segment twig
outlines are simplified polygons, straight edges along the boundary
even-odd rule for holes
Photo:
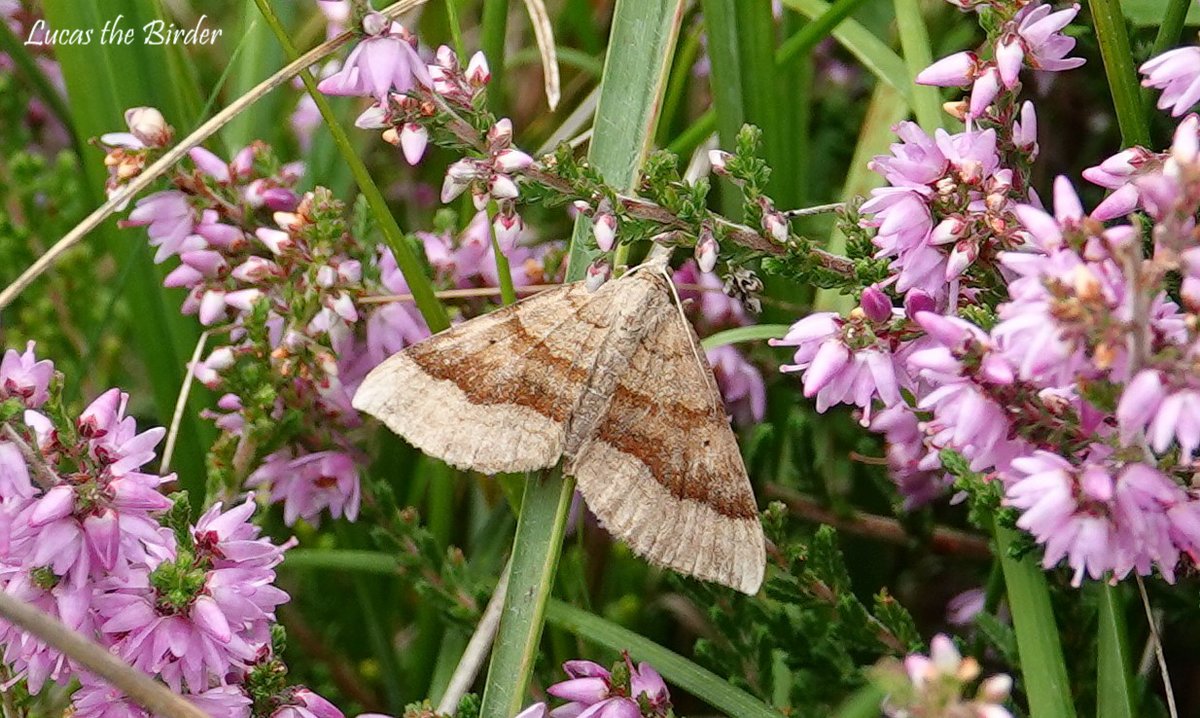
[[[436,709],[438,714],[453,714],[458,708],[458,704],[474,682],[489,652],[496,635],[508,586],[511,565],[511,561],[506,566],[493,593]]]
[[[165,686],[123,662],[97,643],[70,629],[59,620],[5,593],[0,591],[0,616],[25,631],[35,636],[91,672],[104,679],[150,713],[171,718],[210,718],[207,714]]]
[[[195,366],[199,361],[210,332],[205,330],[199,337],[180,390],[174,410],[171,423],[167,435],[163,451],[160,470],[162,474],[167,474],[172,459],[179,430],[195,375]]]
[[[543,67],[545,91],[549,108],[552,112],[556,109],[561,97],[560,82],[560,74],[552,23],[547,12],[544,0],[525,0],[525,5],[529,15],[541,57]]]
[[[843,517],[821,506],[811,499],[792,490],[769,483],[765,489],[768,496],[783,501],[793,513],[806,520],[829,525],[841,531],[900,545],[911,543],[914,539],[897,520],[872,514],[857,512],[851,517]],[[938,526],[934,528],[930,539],[930,548],[937,553],[981,559],[991,559],[992,553],[986,539],[981,536],[951,528]]]
[[[9,423],[5,423],[3,427],[5,436],[15,445],[28,465],[32,468],[35,481],[44,489],[51,488],[60,483],[47,465],[43,456],[32,448]]]
[[[1178,718],[1178,713],[1173,693],[1173,689],[1162,645],[1161,639],[1149,600],[1143,579],[1140,575],[1134,575],[1148,622],[1150,634],[1150,639],[1153,645],[1164,687],[1164,691],[1166,695],[1168,711],[1171,718]]]
[[[290,80],[304,70],[323,59],[357,36],[356,32],[348,31],[310,50],[238,98],[199,127],[182,141],[167,151],[154,163],[90,214],[43,254],[15,280],[0,293],[0,309],[7,307],[20,293],[57,261],[59,257],[74,246],[112,214],[131,200],[169,170],[191,150],[213,135],[236,116],[274,89]],[[425,2],[425,0],[400,0],[381,12],[388,17],[394,17]]]

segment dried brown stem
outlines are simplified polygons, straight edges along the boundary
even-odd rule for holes
[[[209,718],[206,713],[165,686],[117,658],[99,644],[72,630],[56,618],[3,592],[0,592],[0,616],[21,629],[35,636],[123,692],[129,699],[140,705],[152,714],[169,718]]]
[[[44,490],[54,487],[59,482],[47,464],[45,458],[38,452],[34,450],[14,428],[11,424],[5,423],[3,429],[5,437],[17,447],[22,456],[33,472],[33,478]]]

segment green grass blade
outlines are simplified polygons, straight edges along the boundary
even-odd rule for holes
[[[924,21],[920,0],[894,0],[895,14],[904,58],[908,69],[909,77],[915,78],[919,73],[933,63],[928,32]],[[930,134],[937,128],[942,126],[943,116],[938,88],[930,86],[918,85],[912,81],[913,110],[921,127]]]
[[[1093,587],[1098,596],[1097,695],[1097,718],[1135,718],[1134,697],[1137,693],[1130,670],[1132,663],[1125,614],[1126,600],[1121,586],[1113,586],[1106,583],[1098,583]]]
[[[736,26],[736,0],[703,0],[703,10],[710,67],[709,81],[716,127],[721,146],[727,148],[734,147],[736,136],[745,122],[741,65],[741,60],[738,49],[739,41]],[[720,193],[723,211],[736,217],[740,209],[741,199],[740,194],[730,182],[717,182]],[[698,138],[698,145],[711,131],[712,122],[707,122],[704,137]]]
[[[760,324],[729,329],[715,333],[702,340],[701,345],[706,351],[719,347],[739,343],[763,341],[769,339],[783,337],[789,328],[787,324]]]
[[[574,489],[574,481],[553,470],[540,477],[530,476],[527,481],[514,541],[509,588],[506,594],[502,616],[493,648],[479,718],[512,718],[523,708],[528,683],[538,654],[538,648],[545,619],[546,606],[553,584]]]
[[[607,181],[620,189],[631,189],[652,141],[681,19],[681,0],[617,0],[609,46],[620,51],[607,54],[588,159]],[[513,546],[510,584],[490,663],[480,718],[510,718],[521,710],[545,620],[546,605],[557,568],[569,505],[574,491],[574,481],[554,471],[527,483]],[[575,224],[567,273],[568,282],[582,278],[591,259],[586,248],[590,235],[590,222],[582,215]]]
[[[878,84],[873,93],[864,118],[855,150],[841,194],[842,201],[865,195],[872,189],[885,183],[882,177],[868,168],[868,162],[873,157],[887,152],[888,147],[896,138],[891,128],[909,115],[908,109],[895,89],[885,84]],[[813,310],[847,312],[853,308],[853,298],[834,289],[819,289],[813,303]],[[841,231],[835,227],[825,245],[826,250],[839,254],[846,254],[845,237]]]
[[[864,67],[881,81],[897,89],[910,107],[914,106],[913,84],[904,60],[875,35],[854,20],[845,19],[841,21],[831,33],[835,39],[862,63]],[[784,5],[813,19],[817,18],[830,11],[831,6],[822,0],[783,0]]]
[[[628,651],[634,660],[648,662],[662,675],[667,682],[688,692],[728,715],[740,718],[780,718],[781,714],[751,695],[737,688],[717,675],[680,655],[630,630],[583,610],[559,601],[551,601],[547,611],[547,620],[557,627],[614,651]]]
[[[1155,56],[1164,52],[1174,46],[1180,39],[1188,11],[1192,4],[1191,0],[1169,0],[1166,12],[1159,27],[1150,55]]]
[[[384,198],[336,117],[326,98],[317,89],[310,71],[306,70],[299,74],[307,91],[313,99],[344,161],[350,169],[380,228],[412,293],[414,302],[430,330],[435,333],[449,327],[449,319],[444,306],[438,299],[420,261],[406,240]],[[290,60],[295,60],[299,54],[268,0],[255,0],[261,13]]]
[[[1020,656],[1021,670],[1031,718],[1074,718],[1075,714],[1059,634],[1053,613],[1045,574],[1034,555],[1029,553],[1018,559],[1010,555],[1010,547],[1018,537],[1015,530],[996,525],[994,531]]]
[[[837,0],[823,13],[818,16],[782,43],[776,54],[777,64],[783,65],[794,58],[808,53],[822,40],[829,35],[847,18],[865,4],[866,0]]]
[[[608,183],[624,190],[632,189],[639,169],[647,156],[654,136],[682,13],[682,0],[617,0],[609,43],[610,51],[606,55],[600,94],[588,158]],[[581,279],[588,265],[597,255],[586,247],[590,242],[590,223],[582,217],[575,222],[567,275],[570,280]]]
[[[138,105],[156,105],[173,123],[186,124],[194,111],[182,99],[199,91],[180,87],[164,94],[163,88],[187,79],[172,77],[168,70],[171,64],[164,47],[137,42],[123,45],[94,43],[75,45],[62,44],[54,49],[64,76],[75,126],[82,139],[123,129],[123,110]],[[163,268],[153,265],[144,234],[117,231],[111,220],[103,226],[101,239],[110,254],[119,259],[130,256],[130,247],[141,244],[142,250],[134,252],[125,297],[138,320],[136,326],[125,327],[131,346],[143,365],[159,425],[170,421],[186,369],[185,363],[193,350],[200,331],[194,320],[178,313],[185,293],[162,288]],[[121,15],[123,27],[139,29],[159,16],[153,3],[141,0],[46,0],[42,7],[50,26],[99,28]],[[194,388],[181,422],[173,464],[194,502],[203,502],[206,469],[203,457],[216,432],[197,415],[207,401],[205,393]],[[99,151],[85,151],[81,161],[93,205],[102,204],[106,174]]]
[[[1124,145],[1129,146],[1136,144],[1147,145],[1149,141],[1149,130],[1147,120],[1142,104],[1142,99],[1125,23],[1119,0],[1088,0],[1109,86]]]
[[[488,86],[488,108],[498,116],[504,116],[505,62],[504,53],[509,5],[508,0],[484,0],[481,21],[481,48],[489,64],[492,76]]]

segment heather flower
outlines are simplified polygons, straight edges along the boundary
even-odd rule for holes
[[[904,509],[911,510],[924,505],[943,495],[953,482],[953,478],[942,469],[938,451],[929,445],[917,415],[906,405],[902,403],[880,410],[874,414],[870,426],[871,431],[883,434],[886,445],[886,457],[890,475],[904,500]]]
[[[1056,12],[1050,5],[1033,2],[1019,10],[1012,21],[1016,24],[1015,36],[1001,42],[1012,48],[1011,54],[1016,55],[1018,51],[1030,68],[1052,72],[1064,71],[1080,67],[1086,62],[1081,58],[1069,58],[1065,56],[1074,48],[1075,40],[1061,32],[1075,17],[1080,9],[1078,3]],[[1003,57],[1006,53],[997,48],[998,63],[1004,66]],[[1010,77],[1015,75],[1012,70],[1002,70],[1003,74]],[[1006,78],[1006,86],[1011,87],[1013,83]]]
[[[1160,110],[1170,108],[1172,116],[1178,117],[1186,112],[1200,100],[1200,47],[1188,46],[1167,51],[1145,62],[1139,68],[1139,72],[1144,76],[1141,85],[1161,90],[1157,105]]]
[[[48,389],[54,373],[53,363],[48,360],[38,360],[34,354],[35,342],[30,341],[22,354],[11,348],[5,352],[0,364],[0,399],[17,398],[29,409],[37,409],[49,398]]]
[[[642,718],[644,714],[638,701],[644,701],[650,712],[644,715],[660,717],[668,715],[671,707],[669,692],[660,675],[646,663],[641,663],[635,668],[626,654],[625,665],[629,681],[629,686],[615,685],[612,673],[594,662],[581,660],[569,661],[562,666],[570,678],[548,687],[546,693],[569,702],[550,711],[549,718]],[[537,716],[536,705],[525,711]]]
[[[431,86],[433,82],[425,63],[415,51],[415,39],[398,23],[385,21],[377,12],[364,17],[363,24],[367,34],[351,52],[340,69],[319,83],[317,88],[322,92],[331,95],[370,96],[381,102],[387,102],[390,93],[408,93],[418,85]]]
[[[319,695],[305,687],[300,687],[291,691],[288,702],[278,708],[271,714],[271,718],[344,718],[344,714],[334,705]]]
[[[761,372],[730,344],[707,351],[707,356],[725,403],[726,411],[733,416],[735,422],[744,425],[751,425],[761,422],[765,416],[766,400],[765,386]]]
[[[318,523],[321,512],[327,509],[332,517],[344,516],[349,521],[356,520],[361,499],[359,475],[356,461],[349,453],[335,451],[326,451],[292,457],[288,451],[271,454],[247,481],[247,486],[269,488],[271,501],[284,503],[284,523],[291,525],[301,518],[311,523]]]
[[[816,398],[816,409],[822,413],[837,403],[853,403],[863,410],[863,424],[868,425],[874,399],[879,398],[886,407],[900,402],[900,388],[910,383],[907,375],[897,363],[886,340],[878,337],[859,319],[843,320],[833,313],[816,313],[802,319],[793,325],[783,339],[770,341],[773,346],[797,346],[793,364],[781,366],[781,372],[803,371],[805,397]]]
[[[146,226],[151,246],[158,248],[153,261],[160,263],[183,250],[186,242],[193,234],[197,219],[196,212],[183,192],[173,190],[167,190],[150,195],[139,200],[127,219],[121,222],[121,227]]]
[[[1144,434],[1151,447],[1160,454],[1164,454],[1174,441],[1178,444],[1180,462],[1191,464],[1200,441],[1200,389],[1189,386],[1185,379],[1182,386],[1169,387],[1158,370],[1143,370],[1126,385],[1117,408],[1116,417],[1121,430],[1122,441],[1129,443]]]
[[[882,707],[888,718],[914,718],[918,716],[956,716],[982,718],[1012,718],[1012,714],[1001,705],[1008,699],[1012,686],[1012,679],[1004,674],[998,674],[980,682],[972,699],[967,697],[967,689],[980,675],[980,666],[973,657],[963,658],[948,635],[940,634],[932,638],[929,655],[909,654],[902,663],[890,658],[882,662],[873,670],[872,681],[888,692]]]
[[[219,502],[192,529],[192,546],[178,546],[171,556],[152,568],[132,569],[123,576],[109,576],[98,582],[94,601],[99,629],[119,656],[145,672],[158,675],[175,690],[202,691],[214,682],[222,683],[231,671],[245,669],[269,644],[275,607],[287,601],[287,595],[272,586],[275,576],[273,568],[282,558],[282,551],[289,545],[275,546],[259,536],[259,528],[245,523],[254,507],[251,500],[222,514]]]
[[[723,291],[723,282],[716,274],[701,272],[694,260],[688,259],[674,273],[672,278],[678,289],[680,298],[687,306],[695,307],[697,318],[700,324],[709,329],[744,325],[750,323],[743,304]]]
[[[1146,575],[1156,566],[1170,582],[1181,550],[1194,550],[1198,538],[1193,501],[1183,489],[1152,467],[1137,462],[1116,470],[1092,461],[1077,468],[1061,456],[1042,451],[1013,460],[1011,473],[1004,478],[1008,484],[1005,502],[1023,510],[1016,524],[1031,533],[1045,548],[1043,565],[1049,569],[1064,559],[1073,570],[1073,585],[1079,585],[1085,575],[1097,580],[1110,570],[1118,580],[1132,571]],[[1098,447],[1093,452],[1097,459],[1105,459],[1107,451]]]
[[[79,718],[151,718],[151,714],[135,702],[125,697],[123,693],[104,682],[82,673],[82,685],[72,696],[73,714]],[[213,718],[251,718],[251,700],[240,687],[228,685],[214,687],[199,693],[185,693],[184,697]]]

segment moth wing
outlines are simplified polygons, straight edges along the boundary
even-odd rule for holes
[[[765,563],[765,542],[752,489],[717,386],[695,334],[665,292],[646,309],[657,316],[645,340],[638,345],[620,379],[606,413],[592,438],[583,445],[566,471],[574,475],[587,504],[609,531],[650,561],[701,579],[710,580],[753,595],[761,586]]]
[[[607,328],[609,292],[590,293],[578,283],[553,289],[453,327],[393,355],[372,370],[354,395],[353,406],[379,419],[399,435],[424,452],[456,467],[490,473],[530,471],[555,465],[562,454],[565,425],[586,384],[597,350]]]

